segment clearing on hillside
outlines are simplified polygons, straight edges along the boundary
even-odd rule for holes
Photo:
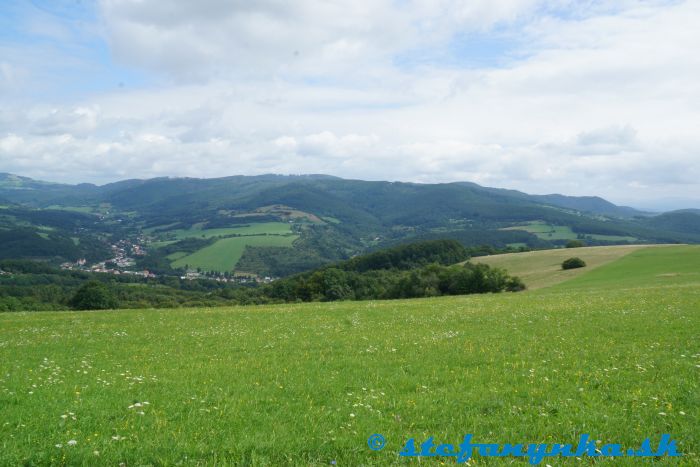
[[[592,234],[583,234],[580,236],[568,226],[556,225],[541,221],[532,221],[522,225],[518,225],[500,229],[505,231],[512,230],[521,230],[531,233],[544,240],[562,240],[587,239],[618,242],[623,241],[632,242],[638,239],[631,236]]]
[[[650,287],[661,288],[667,286],[689,285],[693,286],[700,282],[700,245],[684,245],[640,249],[587,273],[579,275],[565,282],[556,285],[552,290],[601,289],[614,289]]]
[[[554,249],[478,257],[473,258],[471,262],[482,263],[508,270],[510,274],[520,277],[530,290],[551,286],[589,272],[593,269],[618,259],[640,249],[673,247],[666,245],[620,245],[616,246],[608,246]],[[579,269],[561,270],[562,261],[572,256],[578,256],[586,262],[587,266]]]
[[[172,262],[172,266],[176,268],[184,267],[186,264],[191,268],[199,268],[206,271],[215,271],[220,272],[233,271],[241,256],[246,246],[262,246],[291,247],[293,243],[298,237],[297,235],[255,235],[251,236],[246,236],[225,238],[218,240],[213,244],[203,248],[191,254],[177,258]]]

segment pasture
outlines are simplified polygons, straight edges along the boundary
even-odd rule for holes
[[[521,278],[530,290],[546,287],[572,279],[580,275],[585,274],[598,267],[619,259],[626,255],[643,248],[651,248],[651,246],[633,245],[612,246],[571,248],[531,251],[527,252],[475,257],[471,261],[477,263],[482,263],[492,266],[506,269],[512,274]],[[582,258],[587,264],[586,268],[566,270],[561,270],[561,263],[566,259],[575,256]]]
[[[574,443],[583,432],[601,441],[636,447],[648,436],[655,443],[664,432],[672,435],[684,457],[659,459],[661,465],[697,465],[700,461],[700,338],[700,247],[642,248],[553,287],[519,293],[392,301],[316,303],[233,308],[88,312],[7,313],[0,315],[0,464],[139,465],[420,465],[396,455],[408,438],[458,443],[465,433],[472,433],[477,442]],[[540,465],[592,465],[591,458],[548,458]],[[523,460],[478,458],[469,465],[527,465]],[[367,437],[379,432],[387,439],[386,449],[376,452],[367,447]],[[618,458],[601,461],[606,465],[639,465],[639,459]],[[428,465],[453,464],[454,459],[422,459]]]
[[[577,234],[568,226],[554,225],[541,221],[534,221],[526,224],[500,229],[503,230],[521,230],[531,233],[544,240],[574,240],[579,238]],[[623,241],[632,242],[638,239],[634,237],[628,236],[593,234],[584,234],[594,240],[617,242]]]
[[[205,271],[213,271],[220,272],[233,271],[246,246],[267,246],[290,247],[299,236],[292,234],[290,223],[278,222],[262,222],[230,227],[206,229],[204,224],[197,224],[187,229],[176,229],[158,232],[159,241],[151,242],[151,246],[156,248],[171,244],[177,241],[189,238],[201,238],[206,239],[224,237],[207,246],[192,253],[180,251],[169,254],[168,258],[174,268],[179,268],[187,265],[191,268],[199,268]],[[227,237],[235,234],[237,237]]]
[[[250,235],[252,236],[233,237],[225,238],[218,240],[213,244],[203,248],[191,254],[183,256],[173,257],[172,266],[176,268],[183,267],[187,265],[191,268],[200,268],[207,271],[216,271],[220,272],[233,271],[246,246],[266,246],[291,247],[293,243],[299,236],[293,235]]]
[[[230,235],[283,235],[291,233],[291,227],[289,223],[275,222],[264,222],[262,223],[253,223],[245,225],[223,228],[216,228],[208,229],[201,226],[194,226],[188,229],[177,229],[166,232],[166,236],[172,237],[176,240],[195,237],[200,238],[209,238]]]

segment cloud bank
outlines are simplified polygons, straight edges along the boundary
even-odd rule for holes
[[[700,56],[692,45],[700,43],[700,3],[691,1],[596,2],[516,0],[492,1],[363,0],[327,2],[241,1],[217,0],[158,2],[102,0],[94,11],[69,15],[62,9],[14,9],[19,30],[0,39],[0,93],[6,103],[0,110],[0,170],[52,180],[105,182],[123,178],[161,176],[213,176],[268,173],[325,173],[351,178],[437,182],[465,180],[535,193],[598,194],[619,202],[645,205],[660,197],[700,200]]]

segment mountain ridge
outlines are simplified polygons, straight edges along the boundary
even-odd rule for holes
[[[35,229],[34,235],[66,246],[66,239],[80,238],[79,245],[91,245],[90,257],[101,256],[95,247],[99,242],[115,244],[121,240],[143,238],[149,254],[140,266],[168,272],[169,265],[179,258],[177,264],[210,268],[201,258],[227,256],[228,249],[215,245],[221,235],[238,235],[244,225],[254,225],[256,240],[227,240],[227,244],[236,245],[233,263],[246,265],[243,271],[273,275],[283,275],[382,248],[407,242],[436,239],[456,239],[469,248],[485,245],[491,248],[549,248],[563,246],[573,239],[592,245],[631,243],[700,243],[700,214],[690,209],[657,215],[614,204],[598,196],[532,195],[515,190],[486,187],[470,182],[426,183],[353,180],[319,174],[303,175],[268,174],[253,176],[236,175],[216,178],[168,177],[123,180],[102,185],[50,183],[10,174],[0,174],[0,199],[12,204],[12,211],[0,212],[5,229]],[[278,235],[282,224],[292,240],[280,243],[267,235]],[[49,246],[37,246],[26,251],[50,251]],[[69,259],[83,253],[74,250]]]

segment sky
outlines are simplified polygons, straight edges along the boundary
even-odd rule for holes
[[[700,1],[492,0],[76,0],[0,0],[0,171],[51,181],[105,183],[123,179],[163,176],[214,177],[232,175],[323,173],[347,178],[430,183],[464,181],[540,194],[599,195],[619,204],[661,209],[700,206]]]

